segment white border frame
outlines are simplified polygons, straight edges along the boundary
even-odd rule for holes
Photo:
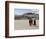
[[[10,34],[8,35],[12,36],[16,36],[27,35],[36,35],[43,34],[43,23],[44,25],[43,18],[43,5],[38,5],[31,4],[33,5],[29,4],[23,4],[26,5],[30,8],[32,7],[30,6],[35,6],[36,7],[37,6],[37,9],[39,6],[39,16],[40,16],[39,20],[40,18],[39,23],[39,29],[37,30],[38,29],[34,30],[23,30],[25,31],[21,30],[18,30],[14,31],[14,11],[15,5],[18,6],[18,5],[21,6],[23,5],[20,4],[10,3],[9,6],[9,32]],[[17,7],[16,6],[16,8],[17,8]],[[19,8],[20,8],[21,7],[19,7]],[[11,13],[12,13],[12,14],[11,15]],[[35,31],[36,31],[36,32],[35,33]],[[18,34],[18,32],[19,32],[19,33]],[[23,32],[23,33],[22,34],[22,32]]]

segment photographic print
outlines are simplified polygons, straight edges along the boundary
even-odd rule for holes
[[[21,30],[34,29],[38,29],[39,27],[39,10],[37,9],[21,9],[15,8],[14,11],[14,29],[17,30]]]
[[[22,37],[26,37],[39,36],[45,36],[45,3],[37,3],[31,2],[27,2],[13,1],[6,1],[5,4],[5,37],[7,38],[11,38]]]

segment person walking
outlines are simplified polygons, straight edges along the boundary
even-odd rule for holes
[[[29,25],[31,26],[33,24],[33,20],[31,19],[29,19]]]
[[[36,25],[36,20],[34,20],[34,25]]]

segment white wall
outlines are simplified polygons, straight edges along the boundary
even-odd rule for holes
[[[6,0],[0,0],[0,39],[6,39],[4,36],[5,36],[5,2]],[[37,37],[11,38],[11,39],[45,39],[46,38],[46,36],[37,36]],[[45,2],[45,0],[14,0],[14,1],[41,2],[44,3]],[[46,18],[46,15],[45,15]],[[46,14],[46,13],[45,13]],[[46,20],[46,19],[45,19]],[[45,22],[46,22],[46,21]],[[8,39],[8,38],[7,39]],[[10,39],[10,38],[9,39]]]

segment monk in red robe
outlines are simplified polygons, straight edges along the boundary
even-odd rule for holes
[[[33,20],[31,19],[29,19],[29,25],[31,26],[33,24]]]

